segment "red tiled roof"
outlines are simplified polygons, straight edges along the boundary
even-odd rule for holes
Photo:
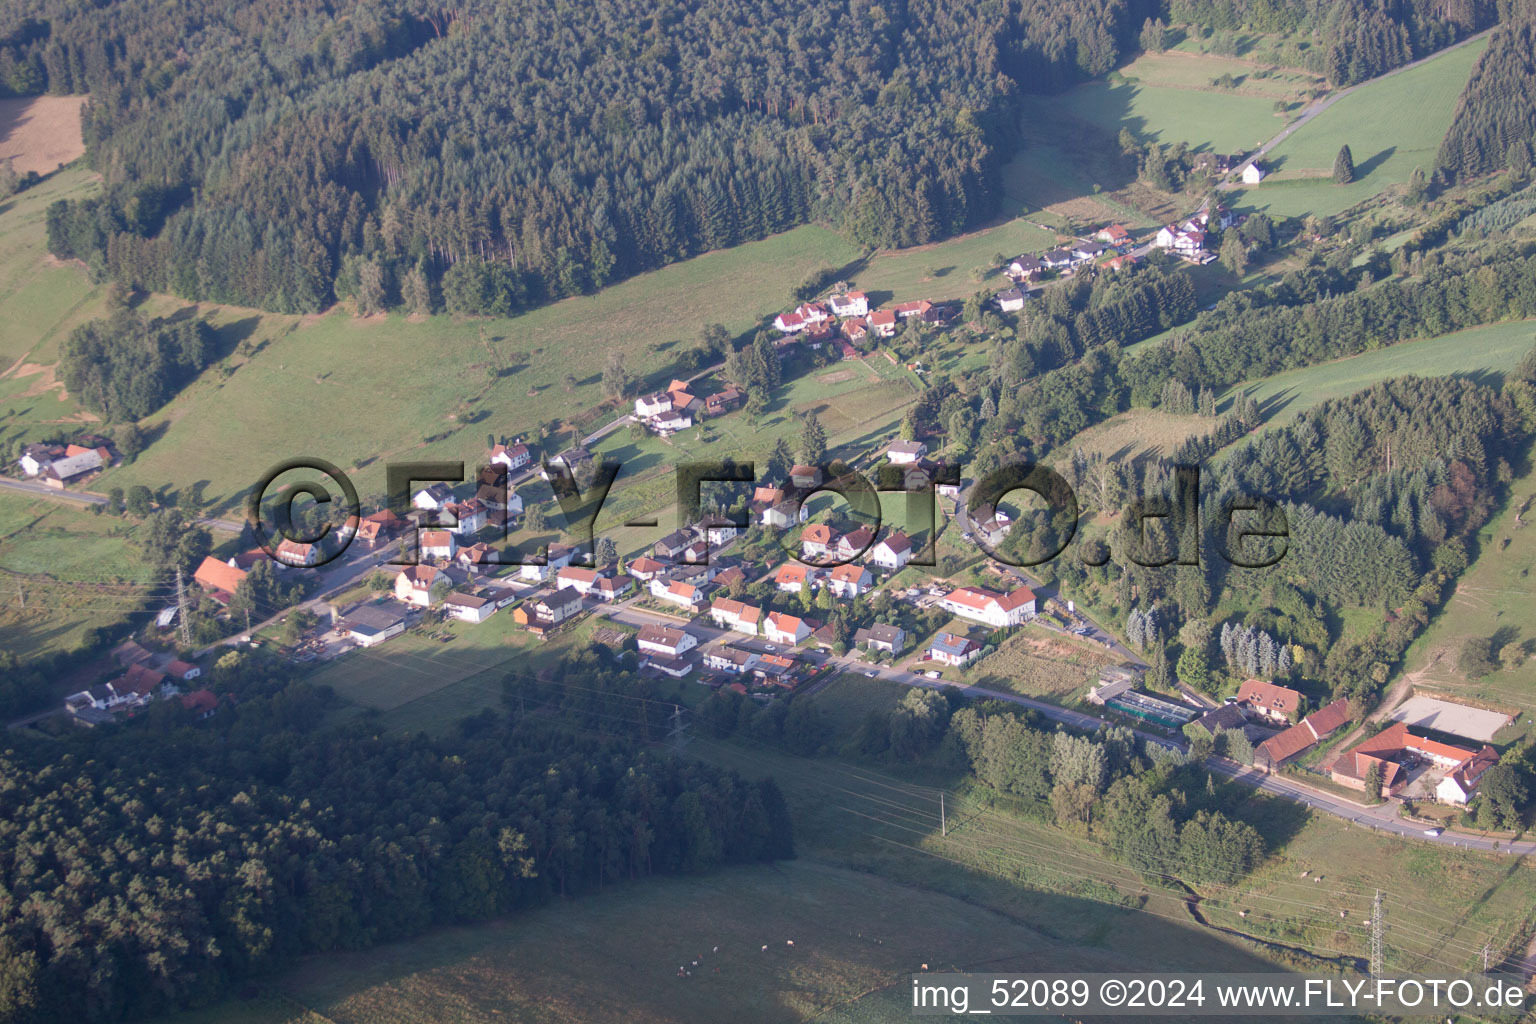
[[[1304,724],[1297,724],[1260,743],[1258,751],[1275,763],[1280,763],[1308,749],[1317,742],[1317,738],[1309,727]]]
[[[217,705],[217,699],[213,693],[205,688],[181,696],[180,701],[185,708],[195,711],[203,711],[214,710]]]
[[[804,583],[810,571],[810,567],[801,564],[787,563],[780,567],[775,576],[775,583]]]
[[[834,569],[831,574],[831,579],[838,582],[860,582],[870,575],[867,569],[860,565],[850,564],[843,564]]]
[[[776,631],[792,634],[796,634],[801,629],[806,627],[804,620],[798,617],[779,612],[770,612],[766,618]]]
[[[1307,716],[1303,721],[1311,730],[1318,740],[1325,738],[1340,728],[1349,721],[1348,704],[1346,699],[1340,698]]]
[[[811,524],[802,531],[802,542],[825,545],[833,542],[837,535],[832,528],[824,524]]]
[[[247,576],[245,571],[228,565],[224,562],[210,556],[204,559],[194,574],[194,580],[203,587],[231,595],[235,593],[239,583]]]
[[[1251,704],[1288,714],[1299,708],[1302,695],[1293,689],[1257,679],[1249,679],[1242,684],[1236,698],[1241,703]]]
[[[1027,587],[1020,587],[1012,591],[997,597],[997,601],[1004,611],[1009,611],[1027,604],[1035,600],[1035,594]]]

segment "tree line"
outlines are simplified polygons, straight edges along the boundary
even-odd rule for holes
[[[743,11],[717,4],[659,8],[639,0],[576,8],[486,0],[444,9],[409,0],[372,4],[339,2],[296,16],[281,0],[155,3],[132,0],[105,9],[22,0],[4,15],[6,65],[31,88],[91,93],[85,124],[89,158],[107,177],[105,203],[80,202],[74,216],[100,224],[82,254],[118,278],[155,290],[288,312],[313,311],[342,295],[363,305],[502,314],[581,292],[700,253],[823,219],[866,246],[908,246],[949,236],[994,214],[1002,163],[1018,145],[1019,94],[1110,70],[1153,5],[1150,0],[1037,0],[993,9],[919,0],[890,9],[862,0],[830,4],[799,0]],[[105,215],[121,193],[151,186],[172,197],[163,222],[131,223]]]
[[[205,320],[183,316],[148,320],[130,309],[119,309],[106,319],[92,321],[75,328],[60,350],[59,376],[70,393],[85,407],[110,422],[126,422],[140,419],[158,410],[210,363],[214,355],[214,333]]]
[[[1495,30],[1462,92],[1454,116],[1436,157],[1436,168],[1453,181],[1508,168],[1523,177],[1530,172],[1536,137],[1536,63],[1532,56],[1536,51],[1536,19],[1527,6],[1523,18]]]
[[[4,754],[0,840],[0,1021],[111,1021],[147,1016],[217,999],[240,981],[305,953],[361,948],[414,935],[436,925],[482,920],[632,879],[793,856],[791,825],[773,781],[750,782],[723,770],[655,755],[636,743],[634,725],[577,705],[634,696],[617,667],[596,659],[596,679],[571,675],[572,708],[553,701],[504,714],[487,712],[443,739],[384,733],[371,726],[334,730],[319,727],[333,699],[256,655],[230,654],[212,671],[211,686],[223,698],[213,719],[199,722],[176,701],[158,702],[131,724],[36,746],[20,741]]]

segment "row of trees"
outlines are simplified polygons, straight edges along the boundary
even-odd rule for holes
[[[1453,179],[1476,176],[1507,168],[1524,177],[1532,167],[1532,148],[1536,143],[1536,65],[1531,58],[1536,49],[1536,19],[1527,5],[1520,20],[1501,27],[1492,36],[1459,99],[1456,112],[1435,160],[1437,168]]]
[[[148,320],[124,307],[105,320],[92,321],[75,329],[61,348],[59,378],[82,405],[110,422],[135,421],[159,409],[209,364],[215,354],[213,331],[204,320],[188,317]]]

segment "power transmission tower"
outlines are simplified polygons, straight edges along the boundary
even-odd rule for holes
[[[941,807],[941,833],[943,837],[947,837],[947,820],[945,804],[945,794],[941,791],[940,795]]]
[[[1487,973],[1489,969],[1490,953],[1490,945],[1486,942],[1482,949],[1482,967],[1483,973]]]
[[[1371,922],[1372,929],[1370,955],[1370,969],[1372,977],[1379,978],[1383,975],[1383,956],[1384,908],[1381,890],[1375,890]]]
[[[182,569],[178,566],[176,570],[176,591],[180,638],[183,646],[190,648],[192,643]]]
[[[671,720],[671,727],[669,735],[673,745],[674,752],[681,752],[686,742],[686,725],[683,719],[681,706],[675,704]]]

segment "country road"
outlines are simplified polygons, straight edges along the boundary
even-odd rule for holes
[[[88,491],[59,489],[40,484],[8,477],[0,477],[0,488],[34,495],[45,498],[90,506],[108,504],[107,496]],[[203,517],[197,520],[197,524],[210,528],[238,534],[244,529],[244,523],[220,518]]]

